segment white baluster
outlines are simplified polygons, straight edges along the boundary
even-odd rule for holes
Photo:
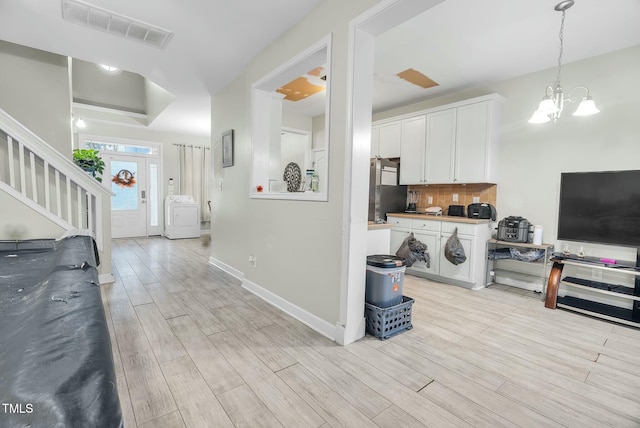
[[[35,156],[33,152],[29,151],[30,162],[32,191],[32,197],[34,202],[38,204],[38,197],[37,180],[36,169]]]
[[[66,188],[67,210],[67,219],[68,223],[73,224],[72,213],[72,207],[71,186],[71,181],[69,177],[70,176],[66,176]]]
[[[102,197],[96,197],[96,218],[95,237],[97,246],[100,251],[103,251],[104,247],[103,222],[103,207],[102,203],[103,199]]]
[[[43,160],[44,166],[44,187],[45,203],[45,207],[48,212],[51,212],[50,201],[50,191],[49,186],[50,188],[49,169],[49,163],[45,160]]]
[[[13,145],[13,140],[11,136],[7,136],[8,144],[8,148],[9,170],[9,182],[10,186],[14,188],[16,187],[15,180],[15,168],[14,164]]]
[[[76,183],[77,189],[77,227],[82,230],[84,221],[83,220],[83,206],[82,193],[82,189],[78,183]]]
[[[94,226],[94,222],[93,215],[94,217],[93,206],[93,195],[87,191],[86,195],[87,205],[87,229],[95,236]]]
[[[55,168],[55,179],[56,195],[56,199],[57,205],[56,203],[58,217],[62,217],[61,196],[60,175],[59,171]]]
[[[26,180],[25,167],[24,150],[24,146],[22,142],[19,142],[19,165],[21,193],[26,196]]]

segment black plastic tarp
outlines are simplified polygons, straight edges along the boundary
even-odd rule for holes
[[[0,427],[122,427],[122,419],[116,384],[110,341],[98,283],[98,258],[93,238],[85,236],[75,236],[60,240],[0,241]]]

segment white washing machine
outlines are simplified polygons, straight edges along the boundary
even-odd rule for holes
[[[169,239],[194,238],[199,238],[201,230],[200,217],[200,205],[191,196],[185,195],[170,195],[165,198],[165,237]]]

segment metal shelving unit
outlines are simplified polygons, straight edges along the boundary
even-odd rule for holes
[[[520,264],[526,264],[530,266],[539,266],[539,275],[534,275],[539,279],[542,293],[545,293],[549,270],[549,261],[554,249],[554,244],[544,244],[539,245],[526,243],[503,241],[495,239],[491,239],[487,241],[487,249],[486,254],[487,264],[486,268],[487,276],[487,285],[494,284],[495,274],[496,271],[511,271],[520,274],[524,273],[504,268],[499,269],[494,267],[494,262],[499,261],[490,258],[490,251],[502,248],[536,249],[545,251],[542,259],[534,261],[523,261],[515,259],[504,259]]]

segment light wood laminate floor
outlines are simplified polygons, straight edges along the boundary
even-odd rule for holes
[[[210,249],[205,239],[173,240],[158,238],[114,240],[113,255],[115,283],[101,286],[110,331],[125,427],[382,427],[614,427],[640,427],[640,331],[565,311],[545,309],[540,295],[500,285],[476,291],[405,276],[404,294],[415,298],[412,315],[413,329],[383,342],[369,336],[349,346],[340,347],[242,288],[239,281],[207,263]]]

